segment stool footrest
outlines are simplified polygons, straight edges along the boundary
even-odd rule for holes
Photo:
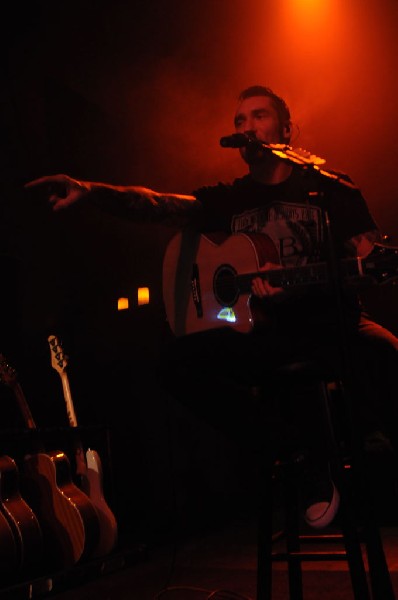
[[[272,553],[271,557],[273,561],[278,562],[288,562],[293,560],[296,561],[324,561],[328,560],[333,561],[347,561],[347,555],[345,551],[325,552],[317,551],[311,552],[307,552],[295,551],[297,552],[281,553]]]
[[[327,534],[317,535],[313,535],[300,535],[299,538],[300,541],[306,543],[317,543],[336,542],[340,542],[344,541],[344,534]]]

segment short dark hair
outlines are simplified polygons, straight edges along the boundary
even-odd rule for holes
[[[290,129],[291,120],[290,111],[284,99],[274,93],[271,88],[259,85],[255,85],[246,88],[239,93],[238,100],[240,102],[248,98],[256,96],[264,96],[270,98],[277,112],[281,128],[281,131],[284,126],[288,126]]]

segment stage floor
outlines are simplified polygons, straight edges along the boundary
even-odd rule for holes
[[[19,586],[0,594],[1,598],[54,598],[61,600],[206,600],[257,600],[257,523],[255,519],[244,519],[190,535],[185,539],[151,546],[134,542],[120,547],[110,556],[103,560],[74,567],[71,571],[56,575],[50,582],[52,590],[46,589],[45,580],[37,580],[30,589]],[[313,561],[303,563],[303,587],[305,600],[349,600],[354,599],[347,562],[341,561]],[[398,599],[398,526],[379,528],[395,594]],[[286,562],[273,562],[273,600],[285,600],[289,597]],[[342,549],[340,543],[323,542],[322,551]],[[283,547],[284,542],[282,538],[274,543],[275,552]],[[335,533],[332,527],[322,533]]]

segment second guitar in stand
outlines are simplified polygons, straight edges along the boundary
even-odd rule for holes
[[[82,489],[90,499],[96,509],[100,525],[100,532],[99,541],[93,555],[97,557],[104,556],[111,552],[117,543],[118,535],[118,528],[115,516],[106,501],[103,489],[103,472],[101,459],[97,451],[89,448],[85,453],[81,441],[75,440],[75,449],[76,472]],[[73,428],[77,428],[78,424],[71,393],[67,371],[67,361],[58,338],[51,334],[48,338],[51,354],[51,363],[53,367],[60,375],[69,424]]]

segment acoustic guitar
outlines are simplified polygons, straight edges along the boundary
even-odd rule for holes
[[[20,553],[18,552],[17,543],[10,525],[6,517],[2,508],[0,512],[0,574],[3,580],[9,581],[15,576],[20,566]]]
[[[22,496],[20,488],[20,475],[18,467],[14,459],[7,455],[1,455],[0,460],[0,512],[6,519],[14,537],[16,557],[16,567],[19,572],[27,575],[34,573],[39,566],[43,558],[43,535],[37,518],[34,512]],[[10,387],[12,378],[10,370],[3,356],[0,354],[0,381]]]
[[[36,439],[37,451],[25,456],[23,460],[21,479],[25,497],[38,519],[44,537],[44,556],[47,566],[51,568],[66,568],[72,566],[84,557],[90,556],[98,543],[99,529],[97,514],[89,498],[73,483],[69,459],[63,451],[52,451],[46,452],[37,434]],[[9,366],[0,354],[0,363],[2,367],[3,379],[13,391],[27,428],[39,434],[28,404],[14,369]]]
[[[37,573],[43,559],[44,547],[42,531],[37,518],[34,512],[22,496],[20,489],[20,477],[17,465],[13,458],[7,455],[2,455],[0,459],[0,509],[3,515],[5,516],[12,531],[16,542],[17,558],[17,569],[20,575],[32,575]]]
[[[75,436],[75,449],[76,473],[80,486],[94,504],[99,518],[100,530],[99,542],[94,551],[94,556],[102,556],[110,553],[117,543],[118,533],[117,521],[104,496],[103,477],[103,472],[101,459],[97,451],[88,448],[85,454],[81,441]],[[55,335],[50,335],[48,339],[51,355],[51,363],[53,367],[60,375],[68,419],[71,428],[77,428],[78,424],[70,387],[69,379],[67,370],[68,360],[64,353],[59,340]]]
[[[292,268],[278,268],[265,271],[260,268],[267,262],[280,264],[279,256],[272,240],[264,234],[252,233],[239,233],[218,238],[183,231],[175,235],[168,244],[163,261],[163,295],[167,318],[172,332],[178,336],[224,326],[229,326],[243,333],[251,331],[256,321],[256,311],[252,308],[251,283],[255,277],[261,277],[273,286],[288,289],[330,285],[329,265],[321,262]],[[367,257],[343,259],[339,265],[342,280],[349,285],[384,284],[398,278],[398,248],[375,243],[373,251]]]

